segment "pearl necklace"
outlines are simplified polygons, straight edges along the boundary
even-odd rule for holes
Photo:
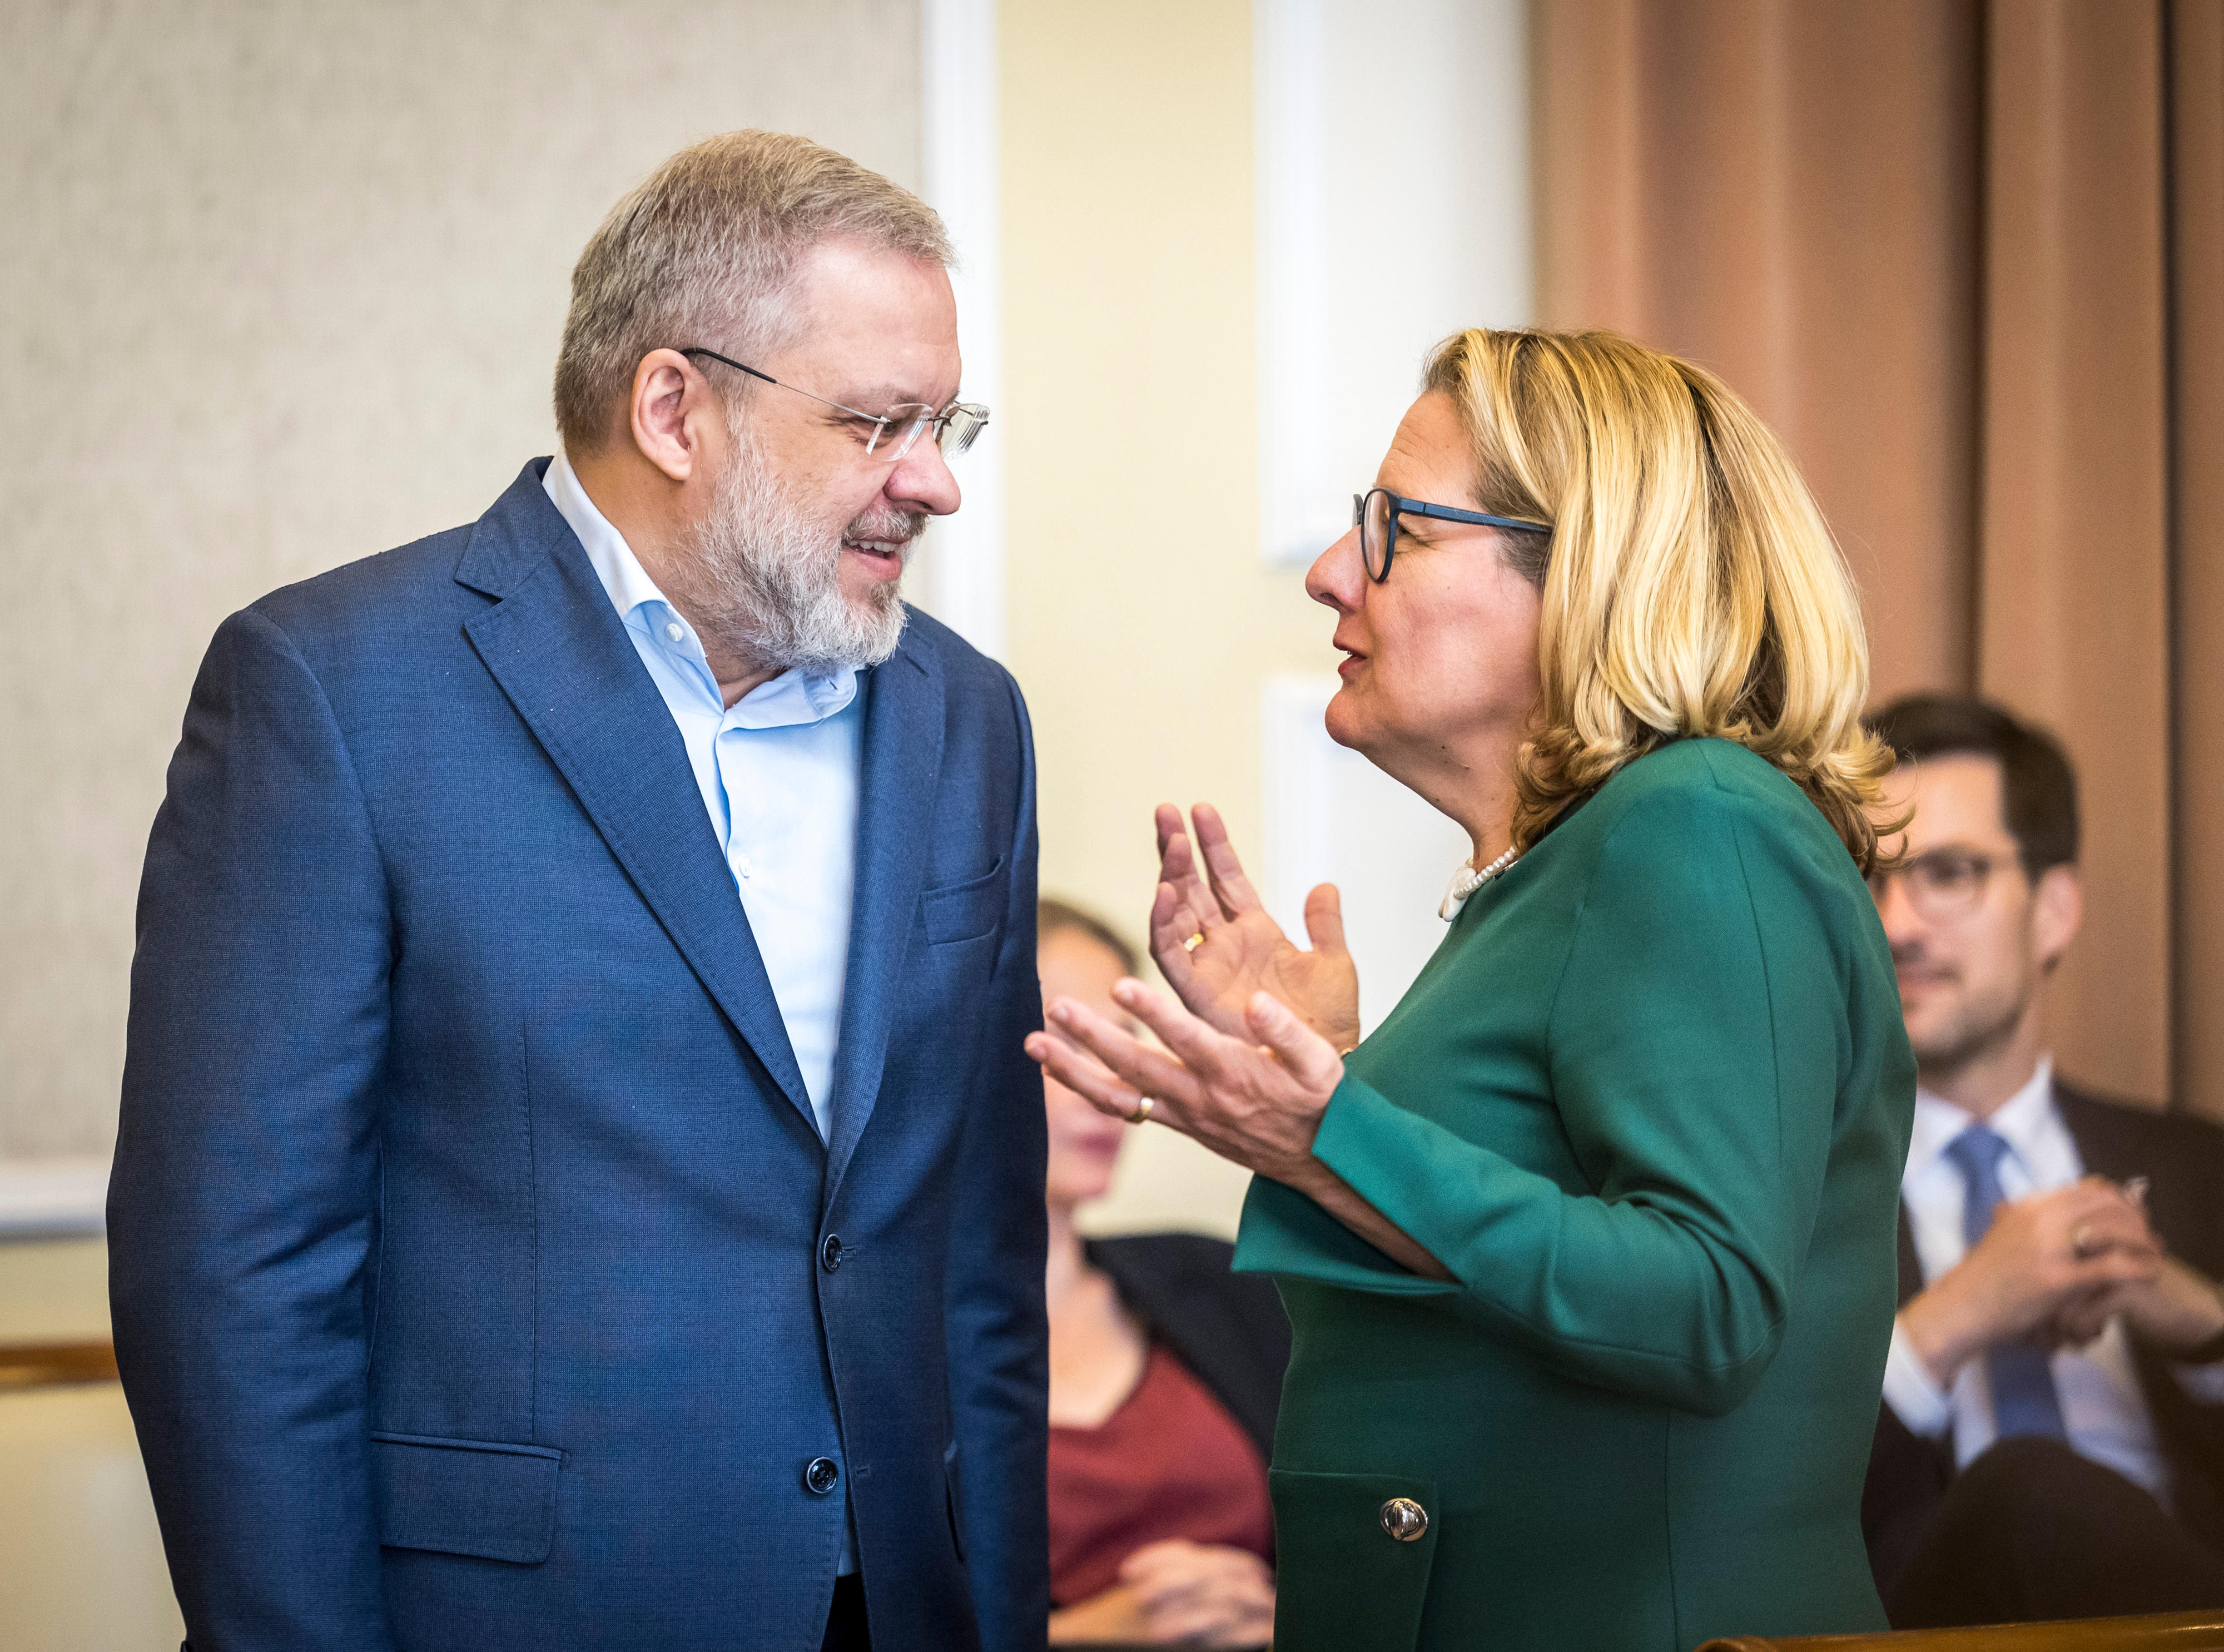
[[[1458,917],[1466,902],[1475,892],[1511,867],[1521,857],[1519,849],[1510,847],[1479,871],[1466,863],[1456,869],[1439,908],[1439,917],[1449,924]]]

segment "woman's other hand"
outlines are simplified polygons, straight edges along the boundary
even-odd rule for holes
[[[1273,1573],[1260,1557],[1242,1548],[1171,1539],[1140,1548],[1121,1564],[1121,1584],[1134,1592],[1144,1626],[1143,1640],[1155,1643],[1177,1643],[1213,1648],[1248,1648],[1266,1645],[1272,1635],[1275,1597]]]
[[[1348,1049],[1360,1040],[1356,968],[1345,945],[1338,893],[1334,884],[1320,884],[1307,897],[1305,915],[1311,951],[1298,948],[1265,910],[1229,841],[1224,825],[1210,805],[1198,803],[1192,811],[1193,837],[1176,807],[1162,803],[1154,815],[1162,869],[1149,924],[1150,952],[1167,981],[1190,1010],[1224,1034],[1242,1037],[1251,996],[1263,991],[1288,1007],[1336,1050]]]
[[[1096,1595],[1052,1612],[1048,1623],[1048,1640],[1051,1646],[1142,1643],[1148,1634],[1148,1624],[1138,1592],[1126,1585],[1116,1585]]]
[[[1138,1548],[1123,1562],[1119,1583],[1096,1595],[1052,1613],[1049,1627],[1050,1643],[1178,1643],[1211,1648],[1248,1648],[1266,1645],[1271,1638],[1275,1597],[1273,1573],[1263,1560],[1244,1549],[1170,1539]]]
[[[1223,1034],[1166,997],[1128,978],[1115,985],[1114,1001],[1147,1026],[1165,1048],[1153,1048],[1070,997],[1055,999],[1048,1010],[1049,1033],[1029,1035],[1027,1050],[1055,1079],[1106,1113],[1134,1120],[1143,1096],[1153,1098],[1150,1117],[1190,1136],[1231,1162],[1303,1189],[1317,1178],[1311,1148],[1324,1111],[1343,1075],[1343,1062],[1333,1048],[1281,1003],[1260,991],[1245,1004],[1240,1035]]]
[[[1114,987],[1114,1002],[1144,1022],[1166,1047],[1155,1049],[1071,997],[1053,1000],[1046,1016],[1051,1031],[1028,1035],[1026,1050],[1053,1078],[1104,1112],[1140,1123],[1145,1116],[1188,1135],[1225,1159],[1298,1191],[1393,1260],[1420,1276],[1449,1282],[1455,1277],[1443,1263],[1312,1155],[1322,1119],[1343,1076],[1343,1062],[1334,1048],[1281,1002],[1260,991],[1244,1005],[1243,1037],[1223,1034],[1166,997],[1127,978]],[[1153,1099],[1147,1115],[1140,1107],[1145,1095]]]

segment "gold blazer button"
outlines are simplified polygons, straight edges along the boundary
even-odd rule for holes
[[[1430,1517],[1422,1505],[1410,1498],[1399,1497],[1387,1500],[1380,1508],[1380,1520],[1382,1529],[1393,1540],[1406,1542],[1416,1541],[1426,1533]]]

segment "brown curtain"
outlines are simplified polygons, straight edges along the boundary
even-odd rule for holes
[[[1532,0],[1541,319],[1549,326],[1611,326],[1712,365],[1754,403],[1796,452],[1865,589],[1878,699],[1918,687],[1981,690],[2057,731],[2079,767],[2086,823],[2087,928],[2063,968],[2053,1042],[2066,1071],[2094,1086],[2224,1118],[2224,668],[2208,657],[2224,638],[2224,0]]]

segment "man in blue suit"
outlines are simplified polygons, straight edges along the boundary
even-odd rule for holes
[[[897,597],[905,557],[925,521],[960,502],[948,465],[987,415],[963,402],[946,237],[931,210],[888,181],[801,138],[737,132],[683,151],[616,209],[581,256],[556,380],[561,454],[532,463],[480,521],[276,592],[224,622],[199,672],[147,856],[110,1228],[117,1346],[191,1640],[199,1651],[764,1648],[1039,1648],[1046,1620],[1043,1110],[1022,1036],[1037,1024],[1033,770],[1025,708],[1009,675]]]

